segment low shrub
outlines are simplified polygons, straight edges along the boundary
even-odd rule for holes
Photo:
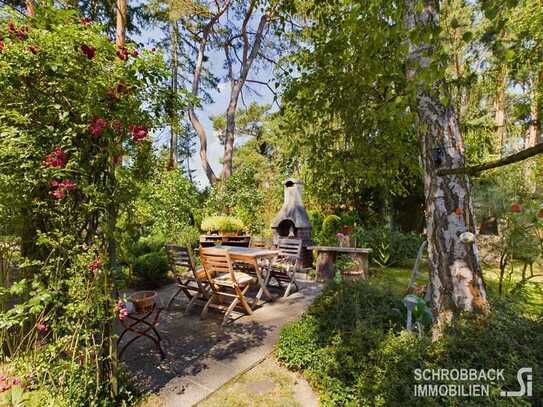
[[[133,265],[134,276],[138,279],[138,283],[147,287],[158,287],[165,279],[169,269],[166,255],[162,252],[151,252],[135,258]]]
[[[328,244],[335,245],[337,244],[337,239],[336,234],[340,231],[342,226],[342,222],[340,217],[336,215],[329,215],[324,218],[322,224],[322,228],[319,235],[319,243],[324,245]]]
[[[149,253],[158,252],[162,251],[164,247],[165,241],[161,236],[155,235],[148,236],[142,237],[130,248],[130,254],[135,258],[142,256]]]
[[[418,250],[424,239],[422,235],[411,232],[405,233],[395,229],[390,229],[384,225],[370,229],[358,228],[355,230],[357,246],[371,248],[373,252],[370,258],[373,262],[383,267],[389,266],[395,264],[404,264],[407,260],[416,258]]]
[[[281,333],[276,352],[278,359],[291,369],[302,371],[320,393],[322,406],[356,406],[423,405],[436,406],[479,405],[508,405],[507,400],[499,396],[500,389],[517,390],[519,386],[516,377],[519,368],[531,367],[534,373],[532,401],[543,399],[543,385],[539,375],[543,368],[543,355],[537,351],[543,348],[543,318],[524,314],[512,304],[504,301],[492,302],[489,315],[463,315],[446,330],[442,338],[433,343],[428,336],[413,335],[402,328],[405,322],[397,311],[400,300],[390,289],[377,283],[357,282],[332,283],[300,320],[285,327]],[[451,368],[504,369],[505,382],[490,383],[491,393],[489,397],[470,398],[452,397],[414,397],[414,385],[425,383],[415,381],[414,371],[418,368],[423,369]],[[531,405],[528,399],[517,399],[517,405]]]
[[[320,234],[322,227],[324,218],[322,214],[320,212],[316,210],[309,210],[308,212],[308,216],[312,229],[312,238],[314,241],[318,241],[318,238]]]

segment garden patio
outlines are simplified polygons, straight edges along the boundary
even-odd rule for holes
[[[227,382],[254,366],[270,355],[278,339],[280,330],[284,325],[297,319],[321,291],[323,285],[300,277],[301,290],[285,298],[279,298],[273,302],[264,304],[250,316],[243,316],[225,326],[221,326],[222,316],[217,313],[210,313],[207,319],[201,319],[197,311],[185,316],[184,309],[187,302],[183,297],[174,303],[170,309],[163,312],[158,327],[166,357],[162,360],[153,343],[143,338],[127,349],[122,361],[126,365],[128,374],[132,376],[140,390],[155,392],[163,406],[189,406],[202,400]],[[177,287],[172,284],[159,290],[161,302],[167,303]]]

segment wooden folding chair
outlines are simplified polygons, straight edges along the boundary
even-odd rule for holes
[[[202,317],[206,317],[209,307],[218,309],[225,313],[223,320],[222,325],[226,323],[231,312],[237,307],[249,315],[253,312],[245,296],[251,285],[255,281],[253,277],[243,272],[234,270],[228,252],[223,249],[211,248],[202,248],[200,250],[200,256],[205,273],[211,289],[211,294],[202,312]]]
[[[189,301],[184,311],[186,313],[188,313],[196,301],[202,300],[205,303],[209,298],[211,290],[203,268],[197,270],[191,248],[172,244],[165,245],[170,269],[174,274],[177,281],[177,285],[178,289],[168,302],[167,308],[169,309],[175,297],[183,292]]]
[[[296,273],[298,270],[302,254],[302,240],[296,239],[279,239],[277,242],[276,247],[281,253],[271,262],[270,269],[268,276],[268,283],[271,278],[275,279],[279,286],[282,287],[282,282],[288,283],[284,293],[283,297],[287,297],[290,293],[293,287],[299,290],[298,284],[296,280]]]

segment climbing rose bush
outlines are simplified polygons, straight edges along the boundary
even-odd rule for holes
[[[123,393],[114,385],[117,372],[112,321],[120,314],[113,295],[116,276],[109,256],[114,243],[116,214],[133,196],[127,188],[135,170],[141,176],[141,164],[151,152],[150,136],[163,110],[162,101],[155,95],[163,95],[167,71],[160,54],[131,47],[117,49],[103,31],[101,26],[70,11],[39,7],[35,19],[16,16],[0,17],[0,205],[1,233],[17,236],[24,259],[23,278],[10,287],[0,289],[0,300],[16,302],[16,306],[0,311],[0,334],[4,345],[0,352],[14,360],[24,360],[28,371],[20,375],[32,374],[39,386],[59,392],[58,397],[67,399],[67,405],[119,405]],[[19,354],[17,349],[33,349],[33,353]]]

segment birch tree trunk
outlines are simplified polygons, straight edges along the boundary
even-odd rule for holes
[[[541,109],[538,89],[541,84],[543,80],[543,71],[541,71],[533,81],[532,88],[530,116],[530,123],[527,131],[525,143],[525,148],[533,147],[538,143],[540,138],[539,134],[540,130],[540,109]]]
[[[428,244],[434,326],[434,337],[440,336],[443,328],[458,312],[465,311],[484,312],[488,306],[476,243],[468,244],[461,241],[460,234],[467,232],[476,233],[470,189],[470,181],[467,175],[455,175],[439,176],[435,173],[440,167],[455,168],[464,166],[464,146],[454,106],[449,95],[442,89],[442,84],[434,83],[429,87],[424,83],[417,83],[417,79],[423,71],[429,69],[433,50],[432,44],[410,42],[407,77],[416,88],[416,106],[419,122],[419,139],[422,150],[422,163],[424,171],[426,231]],[[416,0],[406,0],[407,10],[406,21],[408,30],[416,30],[431,27],[438,23],[437,5],[433,2],[426,2],[422,12],[416,12]],[[449,100],[448,106],[443,105],[442,100]]]
[[[498,73],[496,81],[496,90],[494,107],[495,109],[495,127],[496,125],[495,138],[496,148],[495,152],[501,156],[506,134],[505,121],[505,104],[506,100],[505,94],[507,82],[507,69],[506,65],[500,65],[498,68]]]

